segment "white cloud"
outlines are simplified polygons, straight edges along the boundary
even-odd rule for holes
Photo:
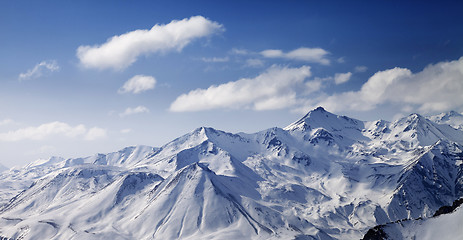
[[[356,72],[366,72],[368,68],[365,66],[356,66],[354,70]]]
[[[20,73],[18,78],[20,81],[25,80],[37,78],[43,75],[44,71],[54,72],[59,70],[59,66],[55,60],[51,61],[43,61],[35,65],[34,68],[30,69],[25,73]]]
[[[302,47],[297,49],[296,49],[289,52],[285,53],[281,50],[275,49],[271,49],[265,50],[260,53],[263,56],[267,58],[282,58],[294,60],[299,60],[309,62],[319,63],[323,65],[329,65],[331,61],[325,57],[330,53],[325,50],[321,48],[308,48]]]
[[[322,90],[328,83],[333,82],[340,84],[349,81],[353,72],[339,73],[329,77],[306,80],[311,75],[309,66],[297,68],[283,67],[274,65],[254,78],[245,78],[218,85],[213,85],[206,89],[197,89],[181,95],[171,104],[170,111],[176,112],[197,111],[216,109],[245,109],[264,110],[288,108],[294,111],[306,111],[317,106],[323,106],[331,111],[337,112],[348,111],[364,111],[377,110],[382,107],[391,108],[396,108],[398,112],[403,111],[409,112],[414,111],[425,114],[452,110],[463,111],[463,56],[459,60],[443,62],[428,66],[419,72],[415,73],[406,68],[396,68],[379,71],[373,75],[363,84],[359,90],[336,93],[328,93]],[[359,66],[355,69],[356,72],[365,71],[367,67]],[[279,55],[278,50],[267,54]]]
[[[283,52],[283,51],[275,49],[267,49],[269,50],[265,50],[261,52],[261,55],[268,58],[278,58],[283,57],[286,55]]]
[[[351,71],[346,73],[336,73],[334,77],[335,83],[336,84],[341,84],[346,82],[349,81],[352,75]]]
[[[225,57],[221,58],[217,57],[207,58],[204,57],[200,59],[203,60],[201,61],[208,63],[216,63],[227,62],[229,61],[229,57]]]
[[[439,112],[463,108],[463,57],[457,60],[448,62],[441,62],[434,65],[430,65],[425,68],[421,72],[413,73],[408,69],[404,68],[395,68],[377,72],[364,84],[359,91],[353,91],[330,95],[326,95],[317,99],[310,99],[313,105],[321,105],[332,111],[354,110],[361,111],[371,110],[382,104],[396,104],[400,106],[410,106],[408,109],[412,108],[424,113]]]
[[[296,102],[296,93],[294,92],[289,92],[289,93],[281,95],[271,96],[255,102],[254,105],[254,109],[259,111],[262,110],[269,110],[282,109],[295,104]]]
[[[207,110],[221,108],[229,108],[233,109],[242,108],[251,108],[257,110],[279,109],[287,107],[295,104],[296,90],[298,86],[304,87],[303,80],[311,76],[310,66],[303,66],[299,68],[293,68],[277,66],[274,65],[261,74],[254,78],[245,78],[219,85],[213,85],[206,89],[197,89],[181,95],[170,105],[170,110],[175,112],[196,111]]]
[[[259,59],[247,59],[246,62],[245,66],[252,67],[262,67],[264,65],[264,61],[263,61]]]
[[[0,133],[0,141],[13,142],[24,140],[43,140],[51,136],[62,136],[70,138],[75,138],[80,137],[86,140],[94,140],[98,138],[106,137],[106,130],[96,127],[88,129],[82,124],[76,126],[72,126],[66,123],[57,121],[55,122],[46,123],[36,127],[28,127],[8,132]]]
[[[15,122],[11,119],[5,119],[0,121],[0,126],[5,125],[7,125]]]
[[[106,137],[107,133],[106,129],[99,128],[97,127],[92,127],[94,128],[90,128],[85,135],[84,140],[91,141],[102,138]]]
[[[326,81],[326,79],[315,78],[314,80],[308,81],[305,84],[305,88],[306,88],[304,93],[306,94],[310,94],[319,91],[323,86],[323,81]]]
[[[120,35],[112,36],[105,44],[90,46],[80,46],[77,50],[77,56],[84,67],[103,69],[111,68],[120,70],[124,69],[134,63],[140,55],[146,55],[152,53],[163,53],[172,50],[180,51],[193,40],[198,38],[205,37],[224,30],[223,26],[217,22],[211,21],[201,16],[193,16],[195,17],[186,18],[182,20],[174,20],[167,24],[163,25],[156,25],[149,29],[136,30]]]
[[[119,114],[122,118],[123,117],[136,114],[143,113],[148,113],[149,111],[149,109],[144,106],[138,106],[134,108],[125,108],[127,109],[123,112]]]
[[[140,75],[136,75],[130,79],[126,82],[124,84],[118,91],[118,93],[128,93],[130,92],[136,94],[152,89],[154,89],[156,83],[156,79],[154,77],[150,76]]]
[[[337,62],[340,63],[345,63],[345,57],[341,57],[337,59]]]

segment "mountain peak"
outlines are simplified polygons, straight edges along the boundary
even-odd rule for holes
[[[311,118],[319,118],[315,116],[317,116],[321,117],[322,114],[333,114],[331,113],[326,111],[323,107],[320,106],[316,108],[312,110],[311,110],[305,115],[303,117],[284,128],[284,130],[289,130],[300,129],[300,128],[304,129],[304,126],[307,120]]]
[[[326,110],[322,107],[320,106],[315,109],[311,111],[315,111],[326,112]]]
[[[431,124],[431,122],[421,115],[417,113],[413,113],[411,114],[395,121],[395,125],[402,125],[405,127],[406,127],[404,131],[408,131],[410,127],[411,128],[415,129],[427,125]]]
[[[45,159],[39,159],[35,161],[28,164],[25,168],[29,169],[32,168],[37,167],[41,167],[50,166],[59,162],[61,162],[65,160],[64,158],[55,156],[50,157]]]
[[[197,128],[191,132],[193,133],[191,134],[203,135],[207,137],[208,135],[209,134],[217,132],[218,131],[214,129],[214,128],[202,126],[202,127]]]
[[[284,130],[295,130],[297,129],[304,130],[316,128],[324,128],[328,130],[334,128],[338,129],[343,128],[347,125],[358,125],[363,122],[352,118],[344,116],[340,116],[327,111],[322,107],[318,107],[315,109],[310,111],[303,117],[297,121],[284,128]]]
[[[449,140],[461,143],[462,139],[459,135],[458,130],[455,129],[449,126],[442,125],[437,121],[433,120],[429,118],[426,118],[419,114],[413,113],[408,116],[401,119],[397,120],[393,123],[391,128],[396,130],[393,134],[400,135],[402,139],[406,139],[417,144],[421,146],[427,146],[432,145],[438,141],[442,139],[449,139]]]
[[[425,118],[421,115],[417,113],[414,113],[410,114],[407,118],[406,116],[407,121],[425,121]]]
[[[460,113],[455,111],[451,111],[443,113],[437,115],[429,116],[428,119],[436,123],[441,124],[446,124],[451,126],[456,129],[463,130],[463,114]]]

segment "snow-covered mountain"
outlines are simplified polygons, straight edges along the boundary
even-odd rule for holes
[[[364,237],[363,240],[376,240],[381,239],[386,240],[390,239],[399,240],[415,240],[413,239],[428,240],[440,239],[443,240],[453,240],[460,239],[463,235],[463,228],[461,228],[463,221],[463,209],[461,206],[463,203],[463,197],[453,202],[452,206],[442,206],[431,218],[404,219],[389,223],[376,226],[370,229]]]
[[[0,165],[0,173],[4,171],[8,170],[8,168],[1,164]]]
[[[127,147],[117,152],[106,154],[97,154],[86,158],[66,159],[59,157],[51,157],[47,159],[39,159],[21,168],[14,168],[7,172],[0,173],[0,207],[8,202],[12,198],[22,191],[30,186],[36,181],[50,173],[60,169],[87,164],[102,165],[113,165],[118,166],[122,164],[127,164],[128,166],[141,160],[148,156],[157,150],[156,148],[145,146],[138,146],[136,147]]]
[[[320,107],[285,128],[273,128],[252,134],[233,134],[211,128],[201,127],[158,148],[142,146],[126,148],[118,152],[75,159],[53,158],[32,163],[23,168],[10,170],[0,174],[0,187],[0,204],[0,236],[9,238],[36,239],[236,239],[360,239],[373,226],[405,219],[429,218],[441,207],[463,197],[463,131],[432,117],[426,118],[415,113],[391,123],[383,120],[367,122],[329,113]]]
[[[463,130],[463,114],[454,111],[450,111],[450,112],[443,113],[436,115],[428,117],[428,119],[434,122],[441,124],[447,124],[457,129],[462,130]]]

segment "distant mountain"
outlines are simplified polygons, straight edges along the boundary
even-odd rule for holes
[[[158,148],[142,146],[126,148],[118,152],[74,159],[52,158],[35,162],[21,169],[13,169],[0,175],[0,188],[0,237],[19,239],[274,239],[360,239],[374,226],[406,219],[429,219],[439,209],[463,197],[463,131],[436,119],[413,114],[393,122],[381,120],[368,122],[333,114],[320,107],[311,111],[302,118],[284,128],[273,128],[250,134],[233,134],[211,128],[201,127]]]
[[[460,130],[463,130],[463,114],[454,111],[450,111],[450,112],[443,113],[436,115],[428,117],[428,119],[434,122],[441,124],[446,124]]]
[[[86,158],[66,159],[59,157],[51,157],[47,159],[39,159],[29,164],[22,168],[14,168],[7,172],[0,174],[0,201],[0,207],[8,202],[12,198],[38,180],[48,174],[57,170],[74,166],[79,166],[91,164],[100,165],[106,165],[110,162],[110,165],[130,164],[141,160],[148,156],[157,150],[156,148],[145,146],[139,146],[135,147],[127,147],[117,152],[106,154],[97,154]]]
[[[0,172],[2,172],[7,170],[9,169],[5,166],[1,164],[0,165]]]

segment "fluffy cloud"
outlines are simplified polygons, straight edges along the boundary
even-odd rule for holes
[[[414,111],[426,114],[451,110],[463,111],[463,57],[457,60],[442,62],[428,66],[419,72],[415,73],[406,68],[396,68],[379,71],[373,75],[356,91],[350,91],[330,94],[323,90],[332,81],[338,84],[348,81],[352,75],[351,72],[337,74],[333,77],[308,79],[311,75],[309,66],[305,66],[298,68],[283,67],[274,65],[261,74],[254,78],[245,78],[219,85],[213,85],[206,89],[197,89],[181,95],[170,105],[170,110],[175,112],[196,111],[215,109],[245,109],[264,110],[288,108],[294,111],[304,112],[318,106],[325,106],[329,111],[340,112],[348,110],[357,111],[364,111],[377,110],[383,107],[395,107],[400,111],[410,112]]]
[[[315,78],[314,80],[308,81],[305,84],[305,90],[303,93],[307,95],[307,94],[311,94],[320,90],[323,86],[324,81],[326,81],[326,79]]]
[[[127,109],[123,112],[119,114],[122,118],[123,117],[136,114],[143,113],[148,113],[149,111],[149,109],[143,106],[138,106],[134,108],[125,108]]]
[[[54,72],[59,70],[59,67],[56,61],[52,60],[54,61],[43,61],[35,65],[34,68],[30,69],[25,73],[20,73],[18,78],[20,81],[25,80],[37,78],[43,75],[44,72]]]
[[[321,48],[308,48],[303,47],[296,49],[289,52],[285,53],[281,50],[275,49],[271,49],[265,50],[260,53],[263,56],[267,58],[282,58],[294,60],[299,60],[309,62],[319,63],[323,65],[329,65],[330,61],[325,57],[330,53],[325,50]]]
[[[372,110],[381,104],[388,104],[409,105],[418,111],[426,113],[447,111],[453,109],[458,109],[463,107],[463,57],[457,60],[448,62],[441,62],[434,65],[429,65],[420,72],[416,73],[412,73],[409,69],[403,68],[395,68],[377,72],[364,84],[359,91],[352,91],[339,94],[330,95],[326,95],[316,100],[309,101],[313,106],[320,105],[327,107],[331,111],[353,110],[362,111]]]
[[[98,139],[103,138],[105,137],[107,133],[106,129],[99,128],[97,127],[92,127],[94,128],[90,128],[85,135],[84,140],[91,141]]]
[[[282,50],[272,49],[267,49],[269,50],[265,50],[261,52],[261,55],[268,58],[275,58],[284,57],[285,55]]]
[[[196,111],[207,110],[221,108],[251,108],[258,110],[278,109],[288,107],[296,103],[296,90],[299,86],[304,87],[303,81],[311,75],[310,66],[304,66],[297,68],[282,67],[274,65],[261,74],[254,78],[245,78],[219,85],[213,85],[206,89],[197,89],[181,95],[170,105],[170,110],[175,112]]]
[[[346,73],[336,73],[334,77],[335,83],[336,84],[341,84],[346,82],[349,81],[352,75],[351,71]]]
[[[56,121],[54,122],[46,123],[36,127],[28,127],[16,130],[3,133],[0,133],[0,141],[13,142],[24,140],[43,140],[53,135],[58,136],[62,136],[70,138],[75,138],[79,137],[85,140],[93,140],[107,136],[106,135],[106,130],[104,129],[95,127],[88,129],[82,124],[76,126],[72,126],[66,123]]]
[[[160,53],[172,50],[180,51],[193,40],[198,38],[205,37],[224,30],[223,26],[217,22],[211,21],[201,16],[195,16],[190,18],[186,18],[182,20],[174,20],[165,25],[156,25],[149,29],[136,30],[124,34],[111,37],[107,42],[101,45],[89,46],[80,46],[77,50],[77,55],[82,65],[88,68],[93,68],[104,69],[111,68],[120,70],[126,68],[136,61],[139,56],[154,53]]]
[[[154,77],[150,76],[140,75],[136,75],[130,79],[126,82],[124,84],[119,90],[118,92],[121,93],[132,93],[137,94],[147,90],[154,89],[156,83],[156,79]]]

